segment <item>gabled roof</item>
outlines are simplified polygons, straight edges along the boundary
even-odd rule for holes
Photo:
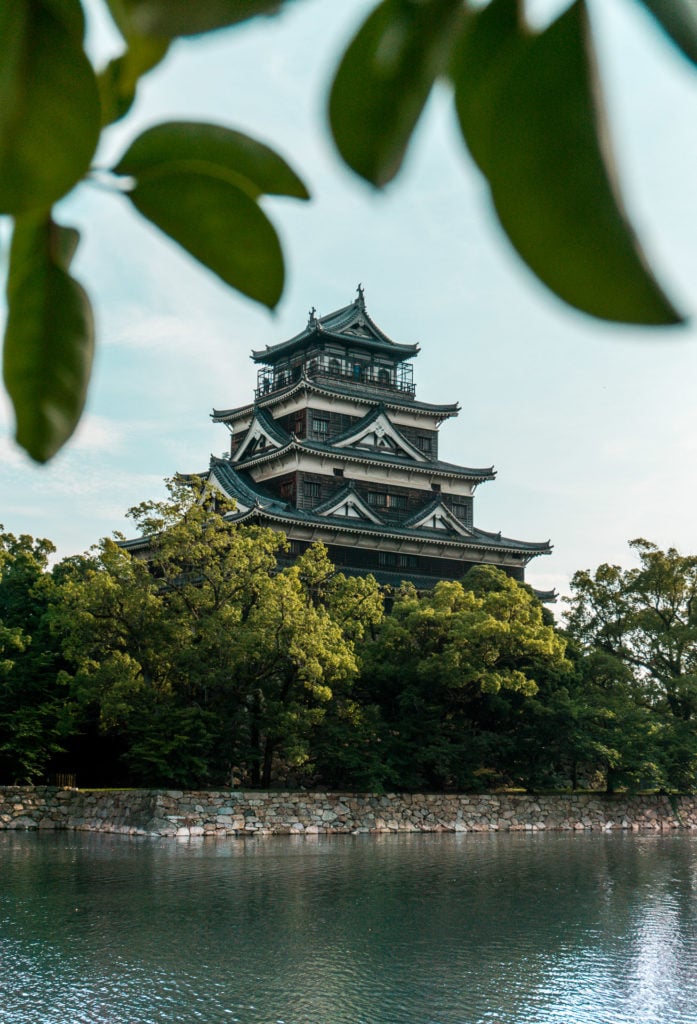
[[[336,448],[331,441],[324,442],[291,438],[287,444],[279,448],[254,452],[249,458],[241,459],[237,464],[245,468],[269,462],[278,459],[291,451],[318,456],[330,456],[342,462],[378,466],[385,468],[396,468],[430,476],[472,481],[478,483],[495,479],[496,473],[493,467],[481,468],[464,467],[438,460],[418,462],[390,452],[354,447]]]
[[[527,560],[538,555],[550,554],[552,549],[549,542],[526,542],[474,529],[466,536],[454,535],[444,535],[444,531],[393,525],[379,525],[340,516],[320,516],[311,511],[288,508],[284,512],[268,506],[259,506],[241,514],[234,513],[227,518],[234,522],[243,522],[255,519],[283,529],[298,525],[326,528],[334,535],[342,533],[359,537],[388,538],[396,540],[435,541],[440,549],[462,549],[492,553],[516,555]]]
[[[515,555],[527,560],[533,556],[552,553],[549,541],[539,542],[520,541],[473,527],[468,529],[452,516],[459,529],[448,530],[427,525],[417,525],[417,521],[441,505],[440,499],[435,499],[400,525],[382,523],[373,509],[364,503],[350,484],[330,499],[310,510],[297,509],[290,503],[271,496],[246,473],[235,467],[228,460],[211,456],[210,470],[199,475],[220,487],[222,491],[237,502],[239,508],[227,517],[233,522],[260,521],[280,529],[298,526],[325,528],[335,534],[359,537],[420,541],[436,541],[439,547]],[[349,500],[369,514],[364,518],[346,514],[344,510]],[[445,507],[443,515],[451,514]]]
[[[239,462],[244,461],[243,457],[246,451],[249,455],[253,452],[277,450],[287,445],[291,439],[290,435],[280,427],[269,413],[262,409],[256,409],[246,434],[233,456],[233,462]]]
[[[311,512],[316,515],[326,517],[338,517],[368,521],[378,525],[382,525],[382,520],[376,513],[361,497],[356,490],[354,482],[350,481],[347,486],[324,502],[314,507]]]
[[[226,496],[236,501],[238,513],[248,510],[256,506],[274,508],[278,511],[284,511],[289,506],[285,503],[279,501],[267,493],[245,473],[233,467],[228,459],[211,456],[209,470],[205,473],[199,475],[213,485],[217,485]]]
[[[231,423],[252,414],[256,408],[271,408],[280,402],[286,401],[297,393],[304,391],[330,398],[346,398],[357,404],[376,405],[376,390],[361,392],[360,386],[345,387],[327,383],[318,384],[302,375],[299,379],[288,384],[286,388],[276,390],[269,396],[261,399],[257,402],[224,410],[213,409],[211,416],[214,422],[224,422]],[[380,396],[379,401],[388,409],[426,415],[431,415],[443,419],[458,415],[460,408],[459,403],[435,404],[416,401],[408,396],[391,391]]]
[[[405,520],[402,525],[406,527],[434,529],[464,536],[473,536],[472,532],[461,522],[443,502],[441,498],[436,498]]]
[[[392,423],[386,413],[384,405],[380,404],[360,420],[349,427],[342,433],[331,438],[331,445],[336,448],[357,447],[368,447],[372,450],[384,451],[392,454],[401,453],[418,462],[427,462],[426,456],[408,441]]]
[[[382,331],[366,311],[363,288],[359,284],[357,298],[351,304],[319,318],[314,308],[310,312],[306,327],[298,334],[287,341],[252,352],[252,359],[258,363],[272,364],[310,346],[311,343],[332,340],[342,344],[388,355],[401,362],[416,355],[419,350],[419,344],[409,345],[397,344]]]

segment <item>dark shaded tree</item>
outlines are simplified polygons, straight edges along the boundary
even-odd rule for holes
[[[614,664],[611,675],[623,680],[627,716],[641,714],[648,718],[647,745],[657,762],[656,779],[666,786],[693,789],[697,768],[697,556],[682,556],[674,547],[662,552],[655,544],[639,538],[629,545],[639,558],[639,566],[628,570],[604,563],[593,573],[584,571],[574,574],[567,618],[567,630],[584,651],[606,666]]]
[[[7,782],[29,783],[43,776],[54,757],[63,750],[63,743],[73,730],[73,712],[66,688],[61,684],[58,674],[62,664],[58,642],[50,630],[47,613],[57,587],[48,567],[48,559],[55,549],[50,541],[5,533],[0,527],[0,779]]]
[[[531,593],[497,569],[481,566],[469,574],[462,583],[438,583],[433,591],[420,597],[409,585],[396,595],[391,615],[386,618],[374,642],[366,644],[361,694],[378,705],[383,724],[382,743],[387,783],[405,789],[484,788],[492,781],[500,781],[513,761],[515,697],[524,703],[538,691],[538,675],[566,665],[563,640],[543,620],[541,606]]]

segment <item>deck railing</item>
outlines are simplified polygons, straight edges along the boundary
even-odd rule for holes
[[[266,369],[259,370],[255,397],[257,401],[266,396],[283,389],[300,379],[303,369],[306,377],[320,383],[339,383],[357,388],[363,391],[369,390],[378,393],[394,392],[411,397],[415,395],[415,385],[411,376],[406,373],[398,373],[396,377],[385,380],[380,379],[380,368],[372,372],[369,366],[357,373],[331,369],[325,366],[312,367],[309,363],[279,371],[274,375]]]

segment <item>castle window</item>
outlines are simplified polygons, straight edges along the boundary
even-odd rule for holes
[[[324,437],[326,437],[329,431],[329,416],[313,414],[312,419],[312,431],[314,435],[318,435]]]
[[[334,468],[333,471],[334,476],[341,477],[345,476],[344,475],[344,469],[342,468]]]
[[[439,483],[432,483],[431,486],[432,491],[437,492],[441,492],[441,484]]]
[[[451,510],[457,518],[463,521],[467,521],[469,509],[467,504],[456,502],[452,502],[451,506]]]
[[[292,501],[294,498],[294,480],[281,482],[279,492],[282,500],[288,500]]]
[[[319,499],[321,494],[320,484],[318,482],[304,481],[303,484],[303,494],[306,498],[315,499]]]
[[[433,438],[425,436],[417,436],[417,445],[420,450],[425,453],[431,454],[433,451]]]
[[[380,508],[388,508],[400,511],[406,511],[407,507],[407,496],[399,494],[389,494],[382,492],[375,492],[369,491],[367,495],[368,502],[375,507]]]
[[[387,496],[388,498],[388,507],[394,509],[401,511],[406,511],[407,507],[407,496],[400,494],[391,494]]]
[[[417,557],[413,555],[402,554],[380,551],[378,554],[378,564],[380,568],[393,569],[417,569]]]
[[[380,492],[368,491],[367,497],[369,504],[379,508],[383,508],[387,507],[387,494]]]

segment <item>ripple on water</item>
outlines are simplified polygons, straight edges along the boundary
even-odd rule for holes
[[[646,838],[619,835],[335,837],[313,841],[281,838],[190,845],[102,836],[0,836],[0,1023],[9,1024],[175,1024],[180,1021],[243,1024],[600,1024],[697,1024],[696,839],[686,835]]]

